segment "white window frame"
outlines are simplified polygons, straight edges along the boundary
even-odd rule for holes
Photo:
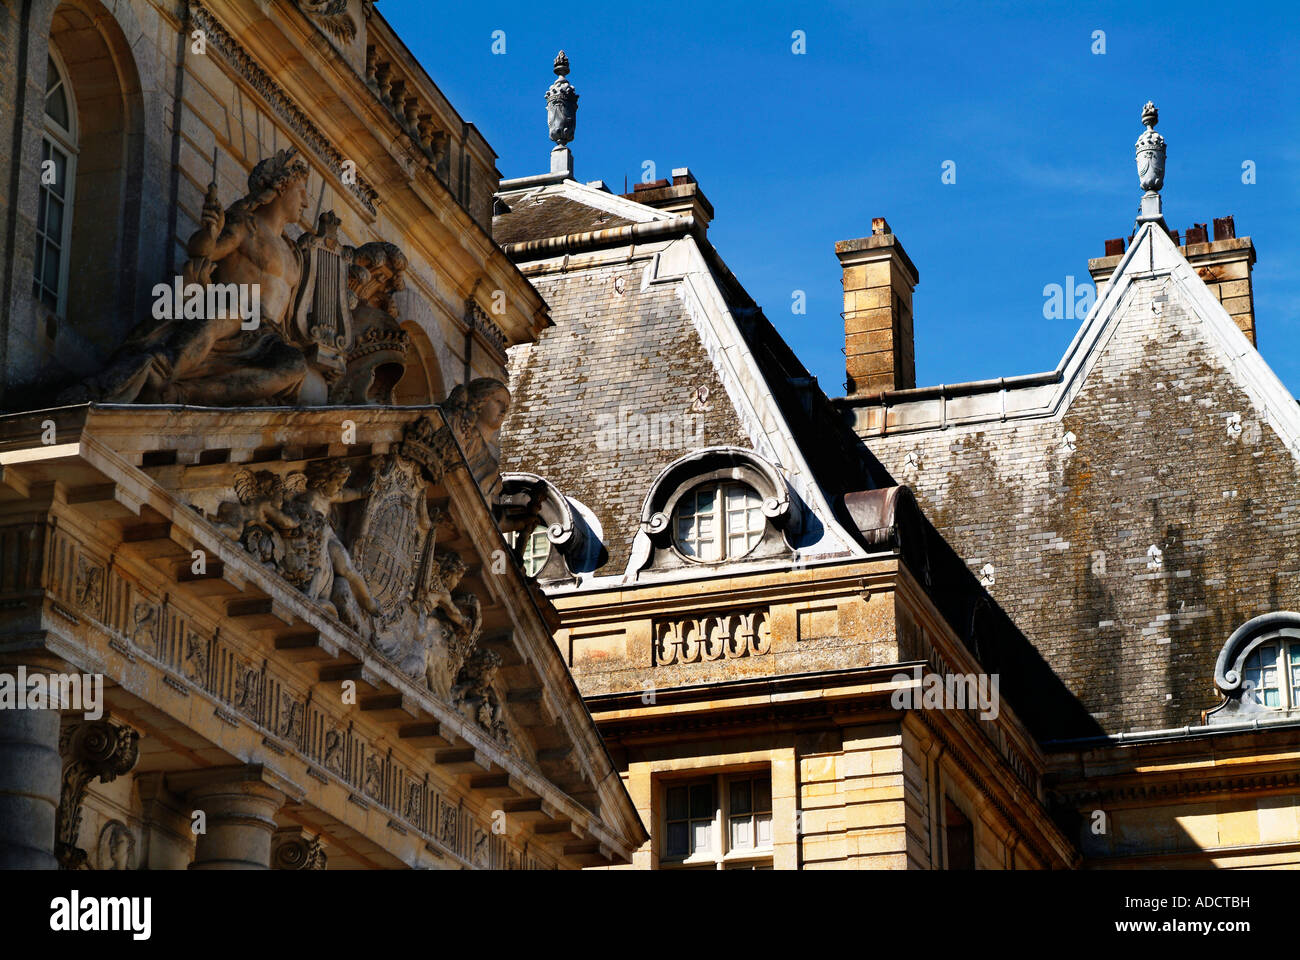
[[[714,773],[695,777],[660,780],[659,857],[660,867],[666,869],[772,869],[774,853],[774,820],[772,812],[770,767],[750,770]],[[687,790],[688,847],[691,823],[702,818],[691,818],[689,805],[691,788],[708,784],[712,791],[712,812],[709,822],[710,850],[691,853],[685,856],[669,856],[668,849],[669,806],[668,794],[671,789],[683,788]],[[733,814],[730,809],[730,787],[733,782],[766,780],[768,785],[768,802],[766,810],[757,809],[756,792],[751,784],[751,809],[748,814]],[[769,842],[765,844],[733,848],[731,844],[731,819],[747,815],[752,820],[756,840],[758,818],[766,817]]]
[[[1243,682],[1251,684],[1250,693],[1261,708],[1283,712],[1300,709],[1300,640],[1279,638],[1271,638],[1257,646],[1247,657],[1243,665]],[[1279,695],[1279,705],[1269,705],[1263,702],[1262,693],[1266,688],[1255,684],[1247,679],[1252,671],[1251,662],[1256,657],[1260,658],[1260,670],[1274,669],[1278,684],[1276,688]],[[1265,661],[1264,652],[1272,649],[1271,664]]]
[[[763,496],[749,484],[729,477],[712,479],[692,486],[673,506],[672,527],[672,544],[679,555],[692,562],[704,564],[716,564],[739,560],[751,554],[761,544],[768,520],[762,511]],[[729,489],[741,489],[756,500],[755,504],[745,507],[741,512],[747,520],[745,527],[738,535],[743,535],[747,540],[757,532],[757,538],[740,553],[731,554],[729,545],[733,535],[730,526],[730,516],[733,511],[727,511],[726,494]],[[715,558],[702,557],[698,551],[700,540],[698,530],[701,516],[713,517],[714,531],[711,538],[717,545],[719,555]],[[713,511],[709,514],[702,514],[697,510],[698,494],[711,491],[714,497]],[[682,536],[683,509],[690,507],[690,536]],[[747,523],[752,513],[757,513],[759,526],[756,531]],[[693,544],[694,554],[685,547],[688,543]]]
[[[527,576],[535,578],[545,566],[550,557],[552,546],[549,538],[547,525],[543,523],[534,527],[526,534],[522,531],[513,531],[508,534],[511,547],[517,551],[521,566]],[[538,548],[539,540],[544,548],[539,553]],[[535,564],[535,568],[530,570],[530,564]]]
[[[57,239],[60,255],[59,271],[55,293],[56,306],[52,312],[63,318],[67,312],[68,280],[75,193],[79,134],[76,101],[69,79],[67,67],[56,49],[51,45],[48,54],[58,73],[68,111],[69,127],[63,127],[45,111],[46,91],[42,100],[42,117],[43,121],[42,148],[48,143],[52,150],[58,150],[65,158],[64,194],[60,199],[63,205],[61,236]],[[34,294],[39,303],[44,303],[43,293],[47,288],[43,279],[45,248],[48,235],[42,230],[36,234],[39,245],[41,276],[33,276]],[[39,182],[43,169],[38,174],[38,202],[43,208],[52,192],[47,185]],[[43,220],[48,226],[48,213]]]

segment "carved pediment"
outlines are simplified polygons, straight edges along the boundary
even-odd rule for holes
[[[213,518],[218,528],[398,668],[467,716],[499,742],[510,743],[503,695],[495,689],[501,659],[495,652],[478,648],[484,613],[480,598],[462,582],[471,570],[464,557],[440,541],[440,522],[448,519],[429,503],[429,491],[449,470],[464,466],[450,425],[437,425],[427,416],[408,423],[403,440],[386,453],[355,462],[344,458],[311,460],[300,470],[281,475],[270,469],[240,469],[233,477],[234,498],[219,503]]]

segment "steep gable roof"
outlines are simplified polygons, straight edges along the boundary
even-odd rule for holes
[[[510,212],[497,219],[506,236],[517,238],[504,247],[549,303],[555,327],[543,333],[536,344],[512,350],[510,364],[514,402],[501,434],[505,465],[544,476],[597,515],[610,557],[592,582],[635,575],[628,567],[641,509],[655,475],[689,449],[710,446],[748,447],[782,471],[810,519],[797,546],[805,556],[860,556],[864,552],[838,498],[845,490],[875,487],[886,475],[836,415],[813,380],[732,275],[691,217],[670,214],[569,181],[501,195]],[[616,417],[699,417],[699,430],[684,445],[618,444],[615,449],[598,449],[595,418],[603,413]],[[527,235],[515,213],[544,196],[567,205],[565,216],[529,224],[543,235]],[[583,235],[546,235],[561,224],[590,224],[599,212],[636,222]]]
[[[1212,683],[1217,652],[1234,628],[1255,614],[1300,603],[1300,485],[1296,485],[1300,434],[1300,408],[1164,232],[1151,223],[1141,229],[1055,371],[1034,377],[898,392],[873,401],[839,401],[863,438],[899,480],[912,485],[923,508],[1103,728],[1110,732],[1196,723],[1219,699]]]

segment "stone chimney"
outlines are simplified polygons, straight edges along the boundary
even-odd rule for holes
[[[1233,216],[1213,219],[1213,239],[1209,235],[1207,224],[1194,224],[1186,230],[1181,240],[1177,231],[1171,231],[1170,235],[1192,267],[1215,295],[1252,344],[1257,346],[1256,327],[1253,308],[1252,268],[1256,260],[1256,252],[1250,237],[1236,238]],[[1097,285],[1097,295],[1099,299],[1125,250],[1125,239],[1106,240],[1106,256],[1089,260],[1089,271]]]
[[[693,215],[698,226],[705,228],[714,216],[714,210],[688,168],[673,168],[671,180],[661,179],[647,183],[636,183],[632,192],[621,196],[648,206],[678,215]]]
[[[841,264],[844,302],[845,346],[847,379],[845,387],[849,396],[875,395],[885,391],[915,388],[915,377],[912,293],[919,279],[918,272],[884,218],[873,218],[871,236],[837,242],[836,252]]]

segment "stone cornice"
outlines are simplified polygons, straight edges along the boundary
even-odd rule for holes
[[[296,102],[261,66],[252,55],[239,44],[210,10],[197,0],[189,0],[189,14],[192,24],[205,32],[208,42],[235,72],[308,147],[314,157],[333,173],[372,217],[376,214],[376,202],[380,193],[358,173],[355,183],[345,183],[343,164],[347,158]]]

